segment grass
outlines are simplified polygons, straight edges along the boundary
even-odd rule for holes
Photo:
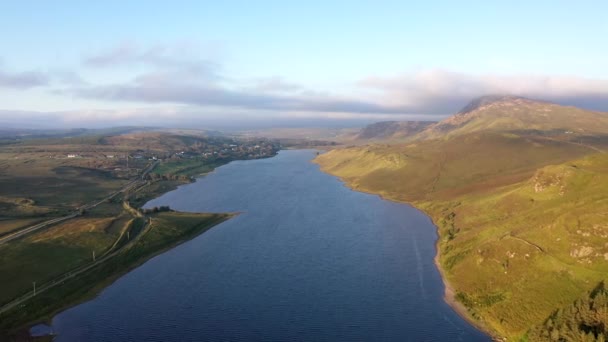
[[[186,184],[186,182],[181,180],[165,180],[161,181],[156,181],[149,184],[143,187],[136,193],[131,195],[130,200],[131,205],[136,208],[143,207],[144,204],[162,194],[170,191],[175,189],[181,185]]]
[[[564,137],[591,135],[596,137],[608,135],[608,116],[602,113],[521,98],[511,97],[505,97],[501,99],[482,99],[476,104],[471,102],[471,106],[464,111],[445,120],[428,130],[421,132],[416,138],[427,138],[446,139],[478,132],[514,132],[526,135],[544,135],[553,136],[560,135]]]
[[[25,198],[32,202],[27,204],[19,204],[14,201],[0,201],[0,205],[4,204],[6,208],[10,208],[14,215],[27,216],[46,212],[49,210],[71,208],[93,201],[120,188],[125,184],[125,180],[113,178],[108,172],[69,165],[72,161],[45,159],[40,160],[32,157],[32,158],[4,161],[5,172],[0,175],[0,195],[7,199]]]
[[[153,256],[180,243],[186,241],[220,223],[230,218],[233,214],[203,214],[164,212],[153,217],[153,223],[150,230],[131,247],[79,277],[71,279],[60,285],[38,295],[24,306],[11,310],[0,315],[0,330],[8,334],[15,334],[15,329],[42,318],[51,318],[53,314],[60,310],[93,296],[101,289],[109,284],[121,275],[141,264]]]
[[[380,194],[390,199],[412,203],[429,214],[439,228],[440,263],[445,277],[455,290],[457,299],[467,307],[471,316],[480,321],[491,331],[510,340],[518,340],[533,326],[541,323],[556,309],[568,305],[608,275],[608,155],[583,146],[543,137],[496,133],[486,131],[446,139],[419,141],[404,145],[377,145],[334,150],[320,156],[316,160],[324,170],[342,178],[355,189]]]
[[[118,230],[113,227],[115,222],[112,218],[78,218],[66,222],[45,231],[33,234],[15,242],[0,246],[0,278],[11,280],[0,282],[0,303],[5,303],[18,296],[30,290],[34,281],[41,284],[51,280],[57,276],[91,261],[93,251],[100,255],[113,244],[119,234]]]
[[[217,167],[229,162],[227,161],[218,160],[211,162],[204,159],[196,158],[192,159],[184,159],[170,160],[162,163],[153,170],[153,173],[161,175],[168,175],[187,176],[191,177],[210,172]]]
[[[317,159],[324,170],[338,175],[354,187],[382,194],[395,199],[410,201],[438,198],[452,198],[458,195],[481,191],[509,184],[529,178],[538,168],[548,164],[561,163],[589,153],[588,148],[557,141],[523,137],[514,138],[495,133],[476,133],[476,134],[457,137],[447,142],[440,140],[423,141],[405,145],[376,145],[334,150],[322,155]]]
[[[22,219],[6,219],[0,220],[0,236],[4,235],[8,233],[40,222],[45,219],[39,218],[24,218]]]

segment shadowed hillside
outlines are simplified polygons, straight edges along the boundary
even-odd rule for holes
[[[436,123],[432,121],[386,121],[384,122],[379,122],[368,125],[362,129],[355,137],[355,139],[370,140],[402,139],[411,137]]]

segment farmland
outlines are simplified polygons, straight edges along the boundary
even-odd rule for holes
[[[11,280],[0,283],[0,336],[12,335],[17,329],[91,296],[113,279],[158,253],[203,232],[218,223],[230,218],[232,214],[185,214],[174,212],[167,208],[161,212],[146,212],[140,209],[147,201],[232,160],[270,157],[276,154],[279,145],[267,140],[250,138],[245,141],[228,138],[153,132],[137,132],[115,135],[40,137],[15,139],[5,143],[0,152],[0,277]]]

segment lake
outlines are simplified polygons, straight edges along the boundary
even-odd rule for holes
[[[310,150],[288,150],[268,159],[232,162],[191,184],[185,185],[148,203],[147,207],[169,205],[175,210],[195,212],[242,212],[238,216],[213,228],[200,236],[152,259],[119,279],[94,299],[58,314],[51,323],[59,341],[490,341],[489,337],[474,328],[456,314],[443,300],[444,287],[434,263],[436,230],[429,218],[413,207],[384,200],[377,196],[353,191],[344,186],[337,178],[321,172],[318,166],[310,162],[316,153]]]

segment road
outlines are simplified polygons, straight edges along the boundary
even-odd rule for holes
[[[75,277],[103,263],[134,245],[150,228],[152,220],[149,218],[145,220],[145,224],[140,233],[135,238],[118,250],[111,252],[91,263],[80,267],[64,274],[53,280],[39,286],[34,293],[33,290],[22,296],[0,307],[0,314],[20,305],[39,294],[54,287],[62,284],[66,281]]]
[[[100,200],[94,202],[80,207],[74,212],[68,215],[42,222],[32,226],[24,228],[16,232],[7,235],[0,238],[0,245],[1,245],[24,236],[31,233],[50,226],[69,220],[78,216],[81,214],[81,210],[88,210],[96,207],[121,193],[124,193],[140,185],[144,182],[145,176],[155,168],[158,165],[159,161],[155,161],[146,168],[142,172],[137,178],[127,184],[119,190],[116,191]]]
[[[1,313],[21,305],[28,300],[45,291],[61,284],[68,280],[84,273],[108,260],[134,245],[143,236],[149,231],[153,220],[149,217],[145,219],[145,225],[137,236],[132,240],[120,248],[114,251],[110,250],[105,255],[89,264],[81,266],[64,274],[53,280],[39,286],[35,292],[31,291],[24,295],[0,307],[0,313]],[[160,162],[156,161],[150,165],[134,180],[130,182],[119,190],[96,202],[80,207],[78,211],[66,216],[46,221],[21,230],[8,236],[3,237],[0,241],[0,245],[38,230],[73,218],[79,216],[81,209],[91,209],[121,193],[131,190],[131,189],[144,183],[145,176]],[[138,211],[136,217],[144,217]],[[118,244],[116,243],[110,248],[113,248]]]

